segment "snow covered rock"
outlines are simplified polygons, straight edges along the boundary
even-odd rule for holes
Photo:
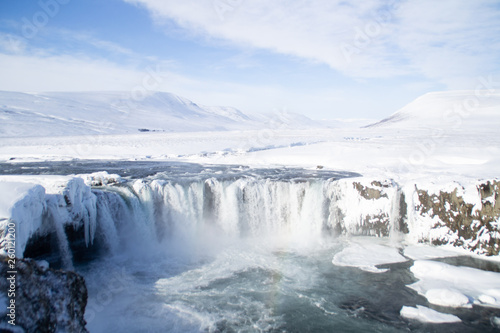
[[[0,193],[11,193],[0,197],[0,254],[6,255],[11,241],[15,241],[15,255],[20,258],[27,257],[37,258],[45,256],[51,257],[51,263],[59,262],[58,266],[64,267],[68,269],[72,269],[72,252],[90,251],[94,242],[96,233],[99,229],[97,225],[98,216],[97,197],[81,177],[59,179],[53,183],[43,178],[38,179],[43,186],[35,183],[37,179],[25,179],[20,177],[15,181],[0,181]],[[105,182],[115,178],[111,174],[106,176],[100,175],[88,178]],[[31,182],[22,182],[27,180]]]
[[[411,221],[411,228],[416,234],[418,230],[429,229],[420,235],[419,242],[429,242],[435,245],[450,244],[457,247],[462,247],[474,253],[491,256],[500,254],[500,232],[499,228],[500,214],[500,181],[492,180],[464,186],[457,183],[447,185],[437,191],[427,189],[423,186],[416,186],[414,194],[414,206],[412,210],[417,214]]]
[[[21,256],[30,237],[42,227],[43,214],[46,208],[45,199],[45,188],[39,185],[30,183],[10,182],[0,182],[0,193],[3,193],[0,197],[0,254],[5,254],[6,240],[11,240],[15,242],[16,253]]]
[[[103,172],[95,172],[95,173],[79,175],[79,177],[83,179],[86,185],[91,186],[103,186],[113,184],[121,183],[123,180],[122,180],[120,175],[114,174],[110,174],[105,171],[101,171]]]
[[[332,184],[335,188],[335,194],[330,207],[331,214],[337,222],[337,232],[340,234],[373,236],[389,236],[392,232],[397,230],[406,231],[405,221],[406,207],[404,203],[404,196],[397,185],[392,180],[372,180],[364,178],[357,178],[353,181],[352,179],[341,179]]]
[[[15,298],[7,298],[8,282],[5,278],[0,279],[0,296],[5,300],[15,299],[15,317],[7,316],[6,307],[0,307],[0,330],[8,332],[15,328],[15,332],[23,330],[27,332],[67,332],[84,333],[88,332],[85,326],[84,313],[87,302],[87,289],[83,277],[73,272],[68,272],[41,267],[33,260],[16,259],[16,281]],[[2,256],[0,260],[0,269],[2,277],[10,276],[8,267],[7,258]],[[14,319],[15,327],[7,322]]]

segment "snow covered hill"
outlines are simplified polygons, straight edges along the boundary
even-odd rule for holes
[[[80,92],[38,93],[0,92],[0,137],[36,137],[105,134],[126,134],[144,132],[192,132],[260,129],[264,127],[275,126],[277,121],[284,128],[326,127],[304,116],[291,113],[286,113],[267,115],[248,115],[233,107],[224,107],[202,106],[184,98],[166,92],[157,92],[138,98],[124,92]]]
[[[418,98],[387,118],[366,127],[369,128],[394,128],[417,129],[434,129],[449,130],[468,129],[466,130],[479,129],[486,130],[494,125],[498,126],[500,123],[500,92],[482,91],[453,91],[449,92],[440,92],[428,93]]]
[[[205,107],[169,93],[155,93],[134,102],[127,94],[107,92],[26,94],[0,91],[0,161],[44,161],[81,159],[142,160],[173,160],[212,164],[277,165],[331,168],[337,170],[347,170],[366,175],[416,178],[425,177],[430,173],[442,175],[449,174],[484,179],[497,178],[500,159],[500,137],[497,132],[500,121],[500,93],[488,90],[432,93],[422,96],[388,118],[363,128],[359,122],[313,121],[303,116],[286,113],[270,115],[250,115],[230,107]]]

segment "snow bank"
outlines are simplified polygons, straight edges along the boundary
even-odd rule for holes
[[[417,260],[411,268],[411,271],[419,281],[408,286],[427,298],[430,303],[443,306],[454,307],[471,307],[473,304],[500,308],[500,273],[489,272],[467,267],[458,267],[438,262],[422,260]]]
[[[15,241],[16,253],[17,257],[22,257],[23,252],[29,237],[35,233],[42,226],[42,216],[45,209],[45,189],[40,185],[28,183],[8,182],[0,181],[0,193],[3,193],[0,197],[0,229],[3,230],[3,234],[0,253],[5,254],[6,240]],[[16,224],[14,228],[9,227],[12,223]]]
[[[12,206],[17,202],[25,197],[32,188],[38,186],[35,184],[24,183],[14,182],[10,182],[0,181],[0,191],[3,195],[0,198],[0,218],[6,218],[10,217],[11,211]]]
[[[411,245],[404,248],[404,255],[409,258],[415,260],[420,260],[440,258],[453,257],[458,255],[457,251],[452,251],[439,247],[422,244],[418,244],[414,245]]]
[[[67,224],[73,224],[75,228],[83,227],[85,240],[87,246],[93,242],[97,226],[97,216],[96,197],[92,192],[90,187],[86,185],[82,178],[60,177],[53,178],[44,176],[37,177],[33,176],[1,177],[0,182],[0,207],[0,228],[3,232],[1,240],[2,251],[5,252],[6,240],[15,238],[16,250],[16,256],[22,258],[29,239],[36,233],[42,236],[55,231],[58,238],[60,249],[63,254],[69,255],[69,248],[63,226]],[[15,223],[15,229],[8,228],[9,223]],[[15,232],[15,237],[7,234]]]
[[[338,266],[356,267],[368,272],[377,273],[382,273],[388,271],[388,269],[382,269],[375,267],[379,265],[403,262],[408,260],[399,254],[399,249],[388,245],[381,244],[374,239],[362,237],[350,242],[348,246],[334,256],[332,263]]]
[[[411,307],[403,306],[400,312],[401,316],[408,319],[412,319],[417,320],[421,322],[428,323],[433,323],[437,324],[442,323],[454,323],[461,322],[460,318],[454,315],[441,313],[431,309],[423,306],[418,305],[415,307]]]

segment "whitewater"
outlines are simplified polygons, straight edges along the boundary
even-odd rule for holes
[[[89,295],[85,316],[89,332],[145,331],[150,332],[278,332],[331,331],[354,332],[364,331],[397,332],[408,329],[418,332],[482,332],[495,329],[490,322],[498,316],[495,290],[500,290],[498,275],[500,265],[491,262],[491,277],[486,277],[475,295],[462,290],[481,306],[472,308],[473,300],[467,299],[467,307],[453,306],[436,311],[422,305],[429,303],[419,294],[427,291],[412,286],[417,280],[411,270],[416,265],[429,265],[425,259],[440,257],[456,258],[455,264],[475,267],[470,269],[479,271],[481,260],[460,256],[460,252],[440,250],[405,243],[399,228],[399,190],[387,187],[378,203],[375,199],[363,208],[388,213],[388,224],[381,226],[378,220],[366,222],[360,214],[363,210],[351,208],[361,204],[357,190],[345,184],[361,179],[359,174],[339,171],[289,168],[256,168],[178,163],[114,162],[88,161],[83,162],[19,163],[3,168],[11,174],[0,177],[3,184],[16,184],[20,192],[45,189],[45,197],[38,194],[46,212],[36,230],[24,233],[18,228],[19,245],[25,244],[24,255],[48,262],[51,267],[74,269],[85,277]],[[444,258],[440,267],[443,271],[454,270]],[[122,174],[98,173],[105,166]]]
[[[74,271],[84,276],[89,293],[85,316],[89,332],[304,332],[308,331],[373,332],[493,332],[500,327],[500,271],[498,256],[498,166],[500,147],[497,133],[499,94],[479,97],[475,110],[465,109],[462,102],[475,96],[472,91],[426,94],[387,119],[363,128],[346,128],[287,115],[276,119],[248,116],[232,108],[203,107],[171,94],[156,93],[130,107],[119,93],[2,93],[0,132],[0,225],[16,220],[16,250],[20,257],[35,258],[41,266]],[[456,219],[461,213],[472,221],[463,229]],[[131,112],[137,108],[148,117]],[[32,136],[40,128],[41,136]]]

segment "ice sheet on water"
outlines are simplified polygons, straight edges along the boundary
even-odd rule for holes
[[[415,245],[407,246],[404,250],[404,255],[409,258],[415,260],[420,260],[440,258],[453,257],[457,256],[457,251],[452,251],[445,249],[439,247],[421,244],[417,244]]]
[[[375,267],[378,265],[403,262],[408,260],[399,253],[399,249],[388,244],[386,240],[364,237],[360,237],[349,242],[348,246],[334,256],[332,262],[334,265],[341,266],[356,267],[368,272],[381,273],[388,271],[388,269],[382,269]]]
[[[439,262],[419,260],[414,263],[410,270],[419,281],[408,286],[427,298],[430,303],[443,306],[456,307],[471,307],[473,304],[500,308],[500,273],[483,271],[478,269],[468,267],[454,266]]]
[[[417,320],[421,322],[428,323],[452,323],[461,322],[460,318],[454,315],[441,313],[432,309],[422,306],[418,305],[415,307],[411,307],[403,306],[400,313],[402,317],[409,319]]]

